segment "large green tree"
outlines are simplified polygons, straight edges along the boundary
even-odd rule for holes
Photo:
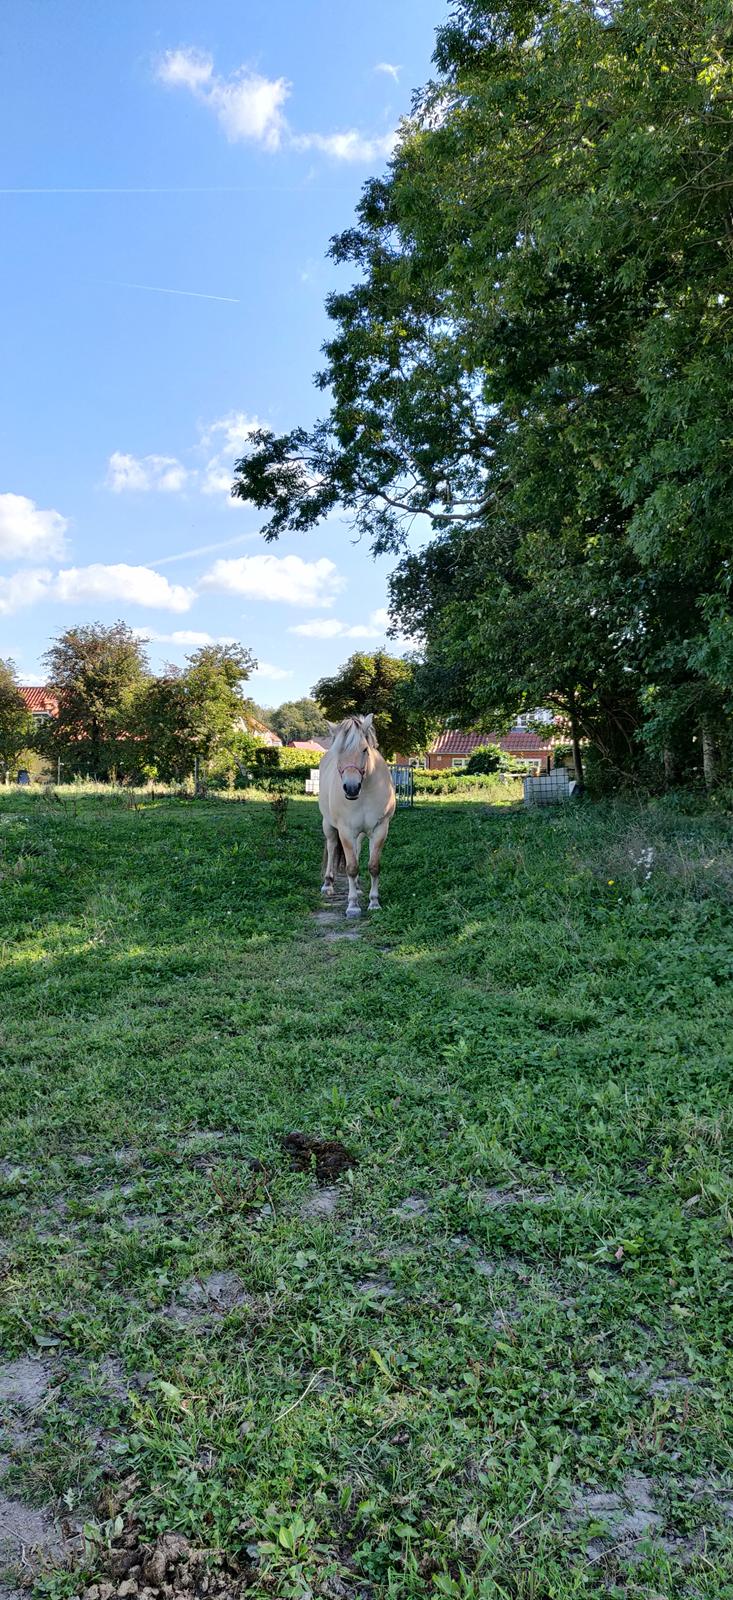
[[[335,722],[351,715],[373,714],[380,750],[389,758],[396,753],[408,755],[424,749],[434,731],[434,724],[414,695],[414,667],[410,661],[379,650],[373,653],[355,652],[334,676],[322,678],[313,688],[313,696],[328,718]]]
[[[44,659],[48,673],[48,685],[58,698],[58,717],[49,720],[38,734],[45,753],[62,761],[67,773],[102,779],[126,769],[135,756],[128,737],[136,700],[149,670],[142,643],[127,623],[120,621],[110,626],[99,623],[69,628],[54,640]]]
[[[0,778],[6,779],[21,753],[31,742],[33,734],[33,722],[19,689],[15,667],[13,661],[0,659]]]
[[[328,723],[316,701],[308,696],[295,701],[287,702],[263,714],[268,726],[286,743],[292,740],[306,740],[310,738],[328,737]]]
[[[340,504],[379,550],[401,555],[393,596],[399,621],[424,638],[426,678],[443,711],[485,722],[532,704],[554,703],[618,771],[635,763],[641,733],[658,757],[689,754],[695,728],[714,777],[715,743],[732,710],[729,508],[733,479],[728,407],[733,373],[731,178],[733,80],[731,11],[718,0],[617,0],[607,7],[585,0],[493,4],[464,0],[438,35],[435,78],[417,98],[388,175],[366,185],[355,226],[334,241],[331,252],[357,279],[327,303],[335,327],[319,382],[332,400],[322,423],[279,437],[262,430],[238,468],[233,492],[270,513],[265,535],[309,527]],[[416,517],[430,535],[417,554],[404,552]]]
[[[169,668],[166,673],[147,682],[136,702],[134,727],[140,756],[146,765],[167,781],[181,781],[192,774],[198,761],[202,777],[212,762],[228,758],[234,763],[243,741],[251,745],[246,725],[247,702],[242,689],[256,663],[250,651],[241,645],[212,645],[201,648],[189,656],[185,669]]]

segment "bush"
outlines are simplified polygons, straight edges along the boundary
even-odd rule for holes
[[[275,770],[284,771],[303,770],[305,776],[310,776],[310,769],[318,766],[325,752],[321,751],[306,752],[287,748],[283,746],[259,746],[254,754],[256,767],[271,772]]]
[[[251,786],[265,790],[276,789],[288,794],[303,794],[305,790],[305,780],[310,778],[311,767],[301,762],[297,764],[288,764],[281,766],[276,763],[268,764],[258,762],[251,771]]]
[[[468,775],[481,774],[487,775],[497,772],[501,767],[504,753],[498,744],[487,744],[478,747],[473,751],[469,759],[465,770]]]
[[[416,795],[423,794],[447,795],[461,793],[503,791],[507,780],[507,775],[501,773],[473,774],[452,771],[432,772],[416,770],[414,774],[414,790]]]

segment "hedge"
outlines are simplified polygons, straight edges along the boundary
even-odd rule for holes
[[[310,769],[318,767],[325,752],[321,750],[305,751],[279,746],[260,746],[255,753],[255,767],[272,772],[276,770],[303,770],[306,776],[310,776]]]
[[[414,770],[414,790],[416,795],[423,793],[439,795],[479,791],[494,791],[498,788],[503,788],[506,781],[510,781],[514,775],[493,774],[471,774],[450,771],[434,772]]]

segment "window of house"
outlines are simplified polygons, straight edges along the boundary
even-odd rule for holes
[[[465,768],[467,764],[467,757],[452,757],[451,764],[452,768],[456,770]]]

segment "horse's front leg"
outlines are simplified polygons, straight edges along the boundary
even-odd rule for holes
[[[386,818],[377,825],[370,837],[370,844],[369,867],[371,878],[371,885],[369,903],[369,910],[380,909],[379,892],[379,880],[381,853],[388,834],[390,818]]]
[[[328,827],[324,826],[324,832],[326,841],[325,845],[323,866],[324,870],[324,880],[321,887],[321,893],[331,897],[334,893],[335,860],[339,841],[338,833],[336,827]]]
[[[342,835],[341,840],[345,855],[348,880],[348,899],[346,911],[346,916],[354,918],[361,916],[359,881],[359,868],[357,851],[353,842]]]

